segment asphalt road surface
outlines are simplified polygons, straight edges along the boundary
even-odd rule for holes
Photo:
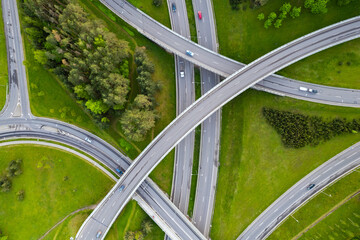
[[[192,171],[194,151],[195,132],[193,131],[185,137],[175,148],[175,155],[173,176],[171,198],[174,204],[178,207],[180,211],[187,215],[188,207],[189,203]],[[175,56],[176,83],[177,109],[177,116],[195,101],[194,72],[194,65],[190,62],[180,57]],[[186,10],[186,4],[184,0],[168,0],[168,5],[172,28],[176,32],[186,37],[190,35],[189,24],[187,20],[188,18]]]
[[[125,21],[131,25],[144,35],[167,50],[199,66],[225,77],[229,76],[246,65],[235,61],[210,50],[193,42],[170,30],[124,0],[100,0],[103,4]],[[330,88],[325,86],[308,84],[304,82],[296,81],[290,81],[277,75],[272,75],[268,82],[264,85],[262,81],[257,83],[254,88],[280,95],[292,97],[309,101],[343,106],[360,107],[359,101],[360,99],[360,91],[353,89],[353,94],[348,96],[341,88],[331,88],[336,94],[326,93]],[[304,86],[310,88],[312,86],[320,92],[317,94],[310,94],[306,92],[299,91],[299,86]],[[184,53],[187,49],[194,53],[193,58]],[[204,17],[206,17],[207,12],[204,12]],[[287,87],[279,87],[281,85]]]
[[[270,206],[254,221],[251,224],[237,239],[246,240],[264,239],[287,217],[304,203],[328,185],[353,170],[360,165],[360,141],[358,143],[345,150],[323,164],[303,178],[281,196]],[[308,187],[311,183],[316,185],[309,191]]]
[[[360,33],[360,17],[357,17],[332,25],[302,37],[279,48],[261,57],[235,73],[212,89],[193,104],[185,111],[181,114],[158,135],[136,159],[123,176],[110,191],[98,206],[91,214],[76,236],[91,236],[96,234],[97,229],[104,229],[104,237],[108,230],[108,228],[113,222],[139,186],[169,151],[201,122],[229,101],[244,91],[271,74],[289,65],[314,53],[346,41],[359,37]]]
[[[219,162],[220,134],[221,110],[218,110],[201,124],[201,141],[199,163],[197,174],[197,182],[194,207],[192,220],[197,228],[207,237],[209,237],[210,230],[215,200],[217,177]],[[197,31],[198,43],[203,46],[217,53],[216,29],[215,26],[214,17],[211,0],[204,0],[202,1],[192,0]],[[203,95],[220,82],[220,77],[216,74],[209,71],[203,68],[200,68],[201,82],[201,91]],[[201,14],[201,20],[199,16],[199,10]]]

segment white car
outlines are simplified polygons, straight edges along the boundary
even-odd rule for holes
[[[86,137],[85,136],[85,141],[88,141],[86,142],[91,143],[92,142],[90,138]]]

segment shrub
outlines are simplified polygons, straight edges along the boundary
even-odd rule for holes
[[[153,5],[157,7],[161,6],[162,4],[162,0],[153,0]]]
[[[258,13],[257,19],[261,21],[262,20],[265,18],[264,13],[260,13],[259,15]]]

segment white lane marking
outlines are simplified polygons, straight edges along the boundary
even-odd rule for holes
[[[177,45],[181,45],[177,42],[174,42],[176,46]]]
[[[218,64],[218,62],[214,61],[213,62],[213,63]]]
[[[157,32],[157,34],[162,35],[160,32]]]
[[[103,224],[105,220],[105,217],[102,221]]]
[[[293,195],[288,199],[292,199],[294,197],[294,193]]]

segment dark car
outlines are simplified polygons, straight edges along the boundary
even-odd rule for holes
[[[315,185],[316,184],[310,184],[307,186],[307,190],[308,190],[312,189]]]
[[[172,5],[172,11],[175,12],[176,12],[176,7],[175,3],[172,3],[171,7]]]

